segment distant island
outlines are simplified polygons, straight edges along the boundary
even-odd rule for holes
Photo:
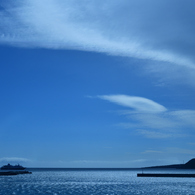
[[[26,168],[18,164],[19,165],[12,165],[8,163],[8,164],[1,167],[0,176],[9,176],[13,175],[26,174],[31,174],[32,172],[25,170]]]
[[[149,167],[149,169],[153,168],[151,169],[156,168],[160,168],[158,169],[164,168],[168,168],[183,169],[195,169],[195,158],[192,159],[187,162],[188,163],[182,164],[175,164],[169,165],[157,166],[145,167],[141,167],[144,169],[148,169]]]
[[[9,164],[8,162],[8,164],[1,167],[1,170],[22,170],[26,169],[26,168],[18,164],[19,165],[14,165],[14,166]]]

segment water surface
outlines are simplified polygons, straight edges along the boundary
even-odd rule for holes
[[[13,195],[11,194],[20,195],[71,195],[101,195],[99,194],[107,195],[123,195],[127,194],[132,195],[140,194],[149,195],[166,195],[173,194],[195,195],[195,178],[143,178],[137,177],[137,173],[141,173],[143,171],[141,170],[91,170],[81,169],[77,170],[71,169],[34,169],[32,170],[28,169],[34,173],[30,174],[11,176],[0,176],[0,195]],[[144,170],[144,173],[152,172],[161,173],[195,173],[195,170],[174,170],[171,169],[167,170]]]

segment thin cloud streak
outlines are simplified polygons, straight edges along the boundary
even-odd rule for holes
[[[184,22],[178,23],[178,12],[182,12],[174,3],[158,1],[158,4],[153,1],[146,2],[142,0],[136,2],[132,1],[128,1],[118,2],[114,0],[99,1],[97,2],[85,0],[78,3],[78,1],[46,0],[39,1],[35,0],[19,1],[15,2],[11,0],[4,4],[5,9],[0,10],[1,20],[0,24],[2,28],[0,32],[0,43],[23,47],[39,47],[57,49],[75,49],[89,51],[102,52],[113,55],[124,56],[172,63],[186,67],[190,69],[195,69],[193,55],[185,54],[181,55],[182,46],[188,43],[192,47],[190,53],[195,50],[193,46],[191,38],[194,33],[195,29],[191,28],[190,35],[188,31],[183,29],[183,25],[188,25]],[[165,10],[170,16],[169,20],[172,22],[172,28],[168,27],[167,20],[161,20]],[[184,33],[183,37],[174,36],[175,32],[174,29],[179,31],[182,29]],[[186,16],[185,20],[192,21],[188,17],[189,12],[185,12]],[[167,11],[167,5],[171,6],[171,12]],[[178,47],[173,46],[173,40]],[[188,34],[189,39],[186,40],[186,34]],[[188,1],[189,7],[192,5]],[[192,24],[189,22],[188,27]]]
[[[134,160],[120,161],[106,161],[90,160],[81,160],[73,161],[70,163],[81,164],[79,163],[86,164],[113,164],[114,166],[114,164],[118,165],[116,164],[122,164],[120,165],[124,164],[128,164],[141,163],[147,161],[144,159],[138,159]]]
[[[3,163],[24,163],[32,161],[30,160],[25,158],[15,157],[2,157],[4,158],[0,158],[0,162]]]
[[[100,98],[104,100],[106,100],[117,104],[120,105],[127,107],[129,107],[136,110],[136,111],[143,112],[155,113],[162,112],[166,111],[166,108],[163,106],[153,101],[146,98],[141,97],[131,96],[124,95],[118,94],[120,95],[107,95],[97,96]]]
[[[193,110],[187,112],[182,110],[174,111],[167,110],[166,112],[152,114],[154,113],[149,113],[143,114],[145,113],[124,112],[127,114],[125,114],[131,122],[126,124],[124,123],[120,125],[122,127],[128,129],[136,129],[137,134],[145,137],[154,139],[158,138],[162,139],[169,138],[180,138],[185,137],[190,135],[193,130],[194,132],[194,122],[193,120],[195,116]]]
[[[179,110],[173,111],[169,110],[163,106],[151,100],[141,97],[122,95],[108,95],[96,96],[99,98],[128,108],[132,108],[132,110],[118,111],[119,115],[124,115],[128,120],[129,122],[118,124],[118,126],[127,129],[131,129],[139,135],[143,136],[147,138],[156,139],[179,138],[185,137],[190,135],[190,132],[194,130],[195,122],[194,123],[195,114],[195,110]]]

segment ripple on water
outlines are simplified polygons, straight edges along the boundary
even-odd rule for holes
[[[148,194],[152,195],[181,194],[195,194],[195,182],[193,179],[185,178],[137,178],[136,175],[137,172],[129,171],[60,171],[50,171],[44,172],[38,171],[40,172],[34,172],[30,175],[22,175],[14,176],[0,177],[0,195],[7,195],[11,194],[22,195],[42,195],[46,194],[51,195],[66,195],[64,194],[73,195],[93,195],[91,194],[97,195],[106,194],[110,195],[115,194],[119,195],[128,194],[141,194],[139,195]]]

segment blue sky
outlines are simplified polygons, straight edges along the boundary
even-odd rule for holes
[[[195,156],[195,55],[194,1],[187,0],[153,0],[121,1],[111,0],[89,1],[48,0],[4,1],[0,0],[0,46],[1,64],[0,78],[1,84],[0,111],[0,164],[11,163],[19,163],[31,167],[138,167],[186,162]]]

